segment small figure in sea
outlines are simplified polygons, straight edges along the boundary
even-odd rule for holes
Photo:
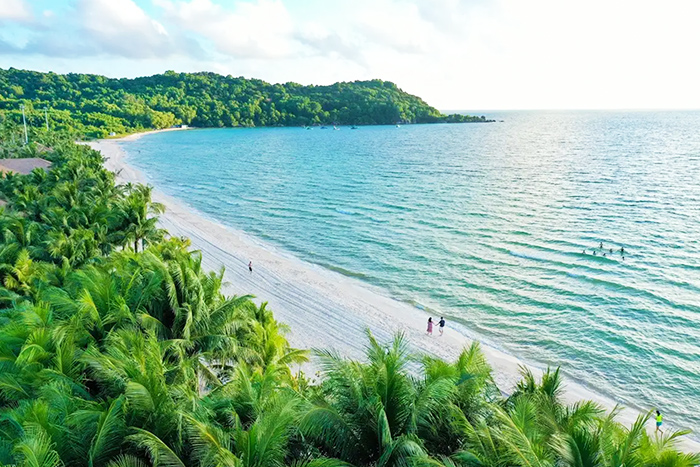
[[[656,432],[661,432],[663,435],[663,430],[662,432],[661,427],[663,423],[663,417],[658,409],[657,411],[656,409]]]
[[[602,251],[603,247],[603,242],[600,242],[600,248]]]
[[[621,247],[620,250],[621,255],[624,255],[625,249],[624,251],[624,247]]]
[[[611,247],[609,250],[610,255],[611,254],[613,254],[613,250]]]
[[[623,262],[625,259],[625,258],[623,255],[622,258]]]
[[[606,257],[606,253],[603,253],[602,256],[605,257]]]
[[[582,252],[582,254],[586,255],[587,254],[585,248]]]
[[[444,328],[446,323],[444,318],[442,317],[441,316],[439,323],[439,330],[440,336],[442,336],[444,332]]]
[[[433,324],[432,317],[429,317],[427,325],[427,330],[426,334],[428,335],[432,335],[433,329]]]
[[[253,272],[252,261],[250,261],[248,265],[248,268],[251,274]]]
[[[594,249],[593,254],[595,257],[597,254],[597,253]]]

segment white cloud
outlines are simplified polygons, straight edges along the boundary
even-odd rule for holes
[[[180,34],[171,34],[164,24],[151,17],[132,0],[75,0],[60,10],[44,10],[42,14],[20,30],[21,34],[5,37],[0,34],[0,53],[13,56],[40,55],[51,59],[68,58],[76,60],[82,57],[95,57],[99,56],[122,57],[140,60],[173,57],[179,55],[203,56],[196,42],[188,41]]]
[[[379,1],[374,3],[373,7],[364,11],[358,19],[358,28],[364,34],[366,42],[371,46],[387,47],[401,53],[426,53],[432,49],[435,43],[437,32],[433,26],[422,18],[416,6],[405,2],[401,3],[390,1]]]
[[[254,2],[236,2],[230,10],[208,0],[175,1],[171,0],[154,0],[154,4],[164,9],[167,18],[184,30],[194,32],[211,41],[218,52],[235,57],[250,58],[279,58],[291,56],[298,46],[293,39],[294,24],[290,15],[281,0],[258,0]]]
[[[32,20],[32,14],[28,5],[24,0],[0,0],[0,21],[9,21],[26,22]]]
[[[159,22],[151,18],[132,0],[79,0],[77,8],[83,19],[82,26],[92,39],[96,41],[105,52],[137,58],[155,57],[174,53],[176,48],[165,27]]]
[[[358,36],[331,30],[325,25],[319,22],[306,21],[299,28],[295,35],[296,39],[303,45],[306,57],[317,56],[327,57],[334,60],[339,59],[345,59],[357,63],[364,63],[363,49],[364,49]]]

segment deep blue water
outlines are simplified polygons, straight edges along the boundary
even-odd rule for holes
[[[568,375],[617,400],[644,408],[660,407],[668,420],[693,428],[700,427],[700,129],[700,112],[509,112],[489,115],[505,122],[488,124],[419,125],[306,130],[298,128],[202,130],[156,134],[128,144],[132,163],[146,172],[158,187],[224,223],[275,244],[307,260],[381,287],[390,295],[439,312],[526,361],[561,366]]]

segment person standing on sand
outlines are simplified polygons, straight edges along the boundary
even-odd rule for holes
[[[251,274],[253,272],[252,263],[252,261],[250,261],[248,265],[248,268]]]
[[[441,317],[439,323],[439,330],[440,336],[442,336],[444,332],[444,328],[446,323],[443,317]]]
[[[661,429],[661,428],[663,421],[663,417],[658,409],[657,411],[656,409],[656,431],[654,432],[661,432],[662,435],[663,433],[663,431]]]
[[[426,334],[428,335],[432,335],[433,329],[433,324],[432,317],[429,317],[427,325],[427,330]]]

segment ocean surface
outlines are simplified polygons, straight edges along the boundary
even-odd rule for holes
[[[381,288],[385,293],[463,326],[488,343],[537,366],[560,365],[567,376],[619,402],[643,409],[659,407],[674,426],[700,429],[700,112],[580,112],[492,112],[484,114],[503,122],[484,124],[416,125],[304,130],[300,128],[222,129],[154,134],[128,144],[129,162],[145,172],[153,184],[222,223],[254,235],[301,258]]]

